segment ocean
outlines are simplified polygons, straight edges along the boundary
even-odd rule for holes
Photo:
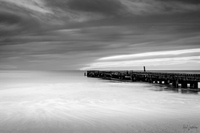
[[[152,84],[141,82],[124,82],[105,80],[94,78],[88,78],[84,76],[84,72],[78,71],[6,71],[0,70],[0,133],[200,133],[200,93],[191,92],[178,90],[174,90],[172,87],[158,84]],[[192,71],[192,73],[200,73],[198,72]]]

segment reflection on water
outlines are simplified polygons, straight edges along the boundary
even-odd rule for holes
[[[0,133],[69,133],[78,132],[85,133],[140,133],[138,132],[145,133],[180,133],[184,132],[193,133],[198,133],[200,130],[200,97],[199,93],[185,93],[179,89],[175,91],[168,86],[144,83],[136,83],[101,80],[93,78],[85,78],[82,73],[78,72],[30,72],[26,71],[22,72],[17,71],[9,72],[1,71],[0,76]]]
[[[154,86],[158,86],[159,87],[155,87],[150,90],[157,91],[168,91],[169,93],[169,91],[177,93],[186,94],[194,94],[198,95],[199,93],[199,91],[197,90],[192,90],[189,88],[184,88],[178,87],[180,88],[175,88],[169,85],[168,86],[166,85],[154,84]]]

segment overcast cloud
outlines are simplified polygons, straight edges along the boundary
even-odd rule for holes
[[[56,70],[86,69],[108,69],[142,69],[142,65],[146,65],[150,69],[196,69],[200,68],[199,59],[200,53],[194,51],[200,49],[200,0],[112,0],[0,0],[0,62],[1,64],[0,69],[21,69]],[[125,54],[127,66],[118,66],[122,60],[119,61],[116,65],[111,67],[109,63],[100,61],[102,58],[119,57]],[[162,55],[162,58],[168,62],[168,67],[160,61],[162,51],[190,51],[183,54],[173,55]],[[143,53],[153,53],[159,53],[153,56],[143,56],[139,58],[129,58],[130,55],[135,55]],[[101,63],[101,68],[95,65]],[[188,68],[183,68],[182,65],[186,66]],[[139,65],[133,65],[137,63]]]

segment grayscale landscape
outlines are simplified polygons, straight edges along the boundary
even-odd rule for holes
[[[0,133],[199,133],[200,131],[200,54],[200,0],[0,0]],[[146,82],[147,79],[138,78],[139,73],[145,77],[156,73],[160,74],[165,73],[165,76],[167,84],[157,83],[152,81]],[[137,76],[129,75],[129,80],[124,78],[128,78],[120,71],[135,72]],[[118,72],[117,78],[113,78],[114,72]],[[87,72],[91,70],[95,70],[96,74]],[[168,81],[171,77],[173,82]]]

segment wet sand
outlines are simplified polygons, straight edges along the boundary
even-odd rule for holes
[[[49,78],[44,81],[38,82],[42,80],[27,82],[21,81],[13,82],[10,84],[1,83],[2,86],[0,92],[0,132],[3,133],[79,133],[162,133],[198,133],[200,130],[200,94],[182,94],[171,91],[158,91],[164,87],[149,84],[137,83],[116,83],[104,81],[99,81],[96,79],[87,79],[87,82],[71,82],[65,83],[59,79],[59,80],[52,82],[47,82],[53,80]]]

